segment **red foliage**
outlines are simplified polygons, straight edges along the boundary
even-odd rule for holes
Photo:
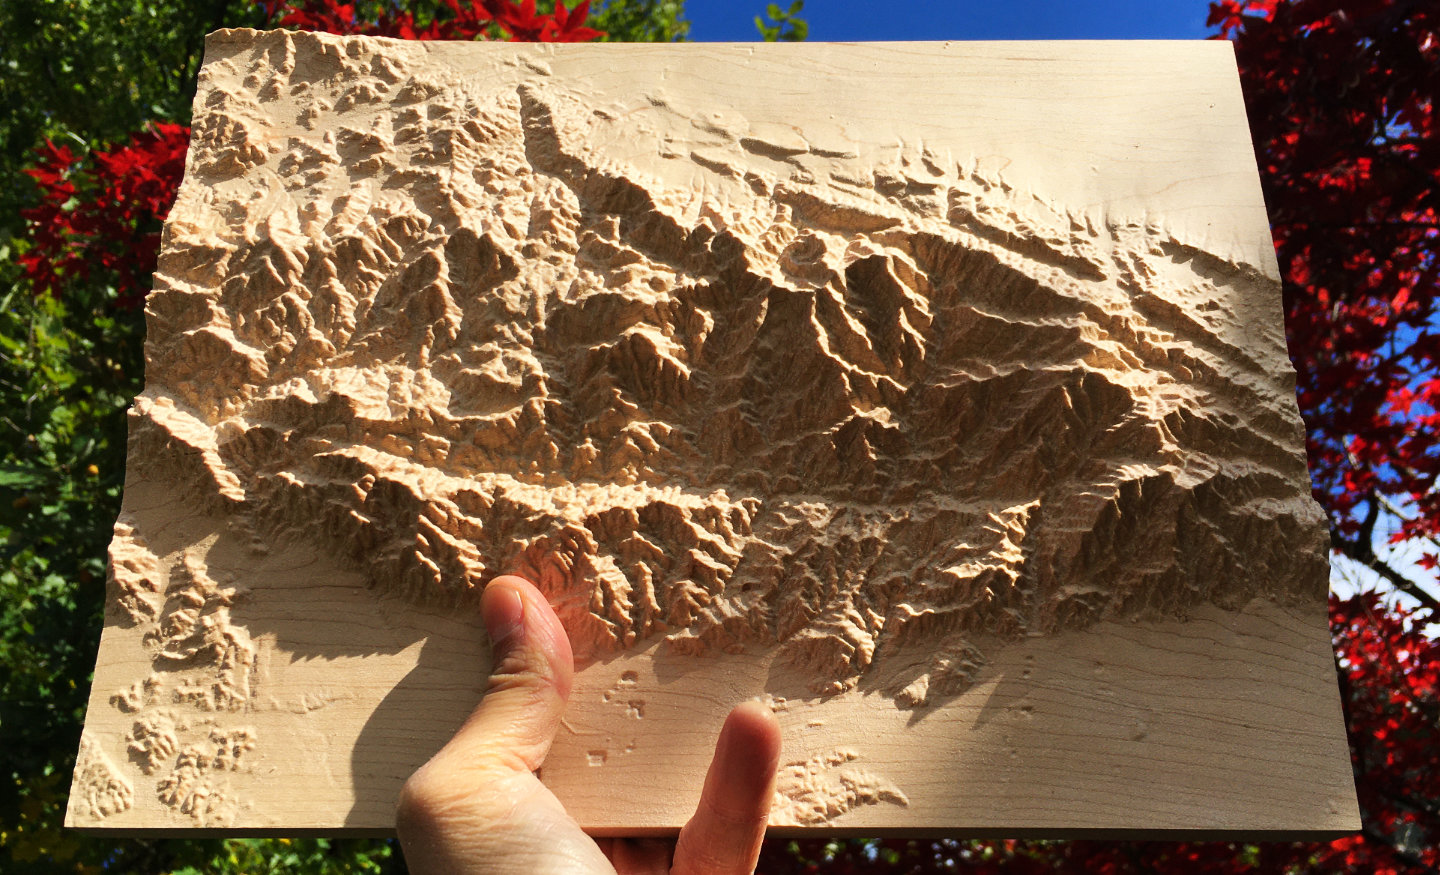
[[[1378,566],[1371,542],[1381,504],[1407,512],[1392,542],[1434,538],[1440,531],[1440,321],[1436,321],[1440,278],[1440,143],[1436,101],[1440,93],[1440,4],[1427,0],[1224,0],[1212,4],[1209,22],[1234,41],[1284,285],[1289,350],[1298,374],[1298,401],[1305,420],[1314,493],[1330,515],[1335,546],[1356,560]],[[1389,581],[1419,599],[1424,607],[1413,615],[1384,606],[1371,594],[1330,605],[1364,826],[1362,833],[1317,849],[1305,872],[1440,872],[1440,699],[1436,692],[1440,649],[1416,627],[1438,618],[1433,588],[1437,557],[1427,551],[1410,573],[1389,568]]]
[[[422,24],[416,12],[389,6],[373,19],[363,15],[354,3],[342,3],[335,0],[257,0],[273,22],[279,26],[341,34],[357,34],[421,40],[436,39],[461,40],[487,39],[496,31],[509,40],[537,42],[578,42],[592,40],[604,34],[583,26],[589,10],[589,0],[583,0],[571,11],[559,0],[552,14],[536,14],[535,0],[525,0],[521,3],[510,0],[439,0],[440,12]]]
[[[39,163],[27,171],[37,182],[42,196],[38,204],[21,212],[29,225],[31,247],[18,258],[23,273],[39,292],[57,295],[65,289],[102,283],[112,286],[118,305],[132,306],[142,301],[149,289],[158,254],[162,223],[174,200],[183,171],[190,130],[180,125],[159,123],[119,145],[93,151],[82,158],[66,147],[48,143],[38,151]]]
[[[1435,101],[1440,91],[1440,3],[1400,0],[1226,0],[1212,4],[1209,22],[1234,40],[1282,273],[1291,356],[1299,373],[1298,399],[1306,422],[1314,488],[1341,536],[1359,535],[1368,505],[1377,493],[1415,511],[1401,529],[1406,537],[1440,534],[1440,493],[1434,489],[1440,470],[1440,338],[1435,317],[1440,278],[1440,140]]]
[[[1406,611],[1388,608],[1372,593],[1331,602],[1331,618],[1359,797],[1366,824],[1362,834],[1331,844],[1320,854],[1321,871],[1370,872],[1440,872],[1440,747],[1436,743],[1440,730],[1440,644],[1423,632],[1417,618]]]

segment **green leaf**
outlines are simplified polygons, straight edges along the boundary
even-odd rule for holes
[[[35,471],[5,466],[0,468],[0,487],[25,490],[40,486],[45,482],[43,477]]]

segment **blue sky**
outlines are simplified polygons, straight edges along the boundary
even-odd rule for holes
[[[810,24],[810,41],[990,39],[1197,39],[1210,35],[1204,23],[1209,10],[1206,0],[955,0],[907,0],[884,2],[853,0],[806,0],[803,16]],[[760,38],[752,20],[764,11],[767,0],[686,0],[685,12],[692,25],[690,38],[699,41],[753,41]],[[791,0],[775,0],[784,9]]]

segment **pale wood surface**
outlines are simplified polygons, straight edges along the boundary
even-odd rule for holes
[[[758,695],[773,704],[786,733],[775,828],[816,834],[1161,835],[1328,835],[1359,826],[1325,616],[1325,528],[1308,492],[1270,239],[1228,43],[539,46],[400,43],[231,31],[212,36],[197,103],[196,140],[150,311],[148,390],[138,403],[104,633],[68,821],[73,827],[141,831],[386,832],[402,780],[442,744],[479,698],[489,663],[472,596],[497,571],[529,572],[556,600],[583,661],[566,723],[541,776],[597,835],[668,834],[689,818],[720,720],[735,703]],[[731,336],[724,304],[708,305],[711,353],[702,352],[677,288],[710,270],[725,291],[741,276],[697,261],[701,227],[727,229],[746,251],[746,277],[769,277],[771,312],[816,285],[810,264],[883,263],[911,304],[883,317],[870,301],[822,331],[820,363],[786,358],[757,385],[781,398],[818,367],[821,378],[771,415],[824,402],[825,368],[886,375],[847,396],[860,438],[834,438],[835,463],[754,449],[760,474],[703,443],[705,424],[738,422],[695,386],[720,386]],[[574,390],[540,338],[505,348],[477,389],[445,369],[500,311],[468,308],[488,295],[517,326],[566,325],[600,351],[637,318],[657,325],[614,370],[631,399],[585,425],[595,460],[546,449],[543,426],[504,411],[546,378],[552,395]],[[954,411],[884,387],[1002,380],[1013,370],[1034,374]],[[319,303],[327,281],[316,246],[361,302],[401,295],[395,314],[367,336],[365,306]],[[946,433],[925,411],[953,418],[958,455],[935,441],[890,456],[870,390],[904,434]],[[620,317],[598,305],[573,323],[561,312],[595,275],[650,315]],[[451,256],[434,284],[423,259],[474,225],[479,254]],[[645,530],[662,559],[640,561],[605,538],[613,525]],[[756,359],[815,340],[774,317]],[[461,495],[468,487],[523,508],[514,521]],[[400,255],[355,255],[346,237],[393,246]],[[384,221],[420,210],[429,230],[396,231]],[[657,607],[645,607],[635,575],[654,572]],[[366,295],[356,263],[393,277]],[[676,614],[683,592],[700,593],[693,614]],[[666,222],[691,232],[673,254]],[[521,163],[482,169],[508,147]],[[785,595],[811,582],[819,605]],[[825,254],[806,262],[805,227]],[[606,432],[617,408],[631,431]],[[785,610],[818,611],[789,626]]]

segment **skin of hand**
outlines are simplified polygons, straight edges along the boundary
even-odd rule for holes
[[[572,651],[562,625],[542,594],[531,583],[511,575],[492,580],[482,595],[481,612],[492,641],[494,661],[486,695],[454,737],[404,784],[397,806],[397,830],[410,871],[422,875],[481,872],[490,875],[548,875],[552,873],[671,873],[675,875],[752,875],[773,799],[780,746],[780,729],[772,711],[756,701],[739,705],[730,713],[720,733],[696,813],[673,842],[660,840],[591,839],[534,774],[544,761],[561,721],[574,674]]]

